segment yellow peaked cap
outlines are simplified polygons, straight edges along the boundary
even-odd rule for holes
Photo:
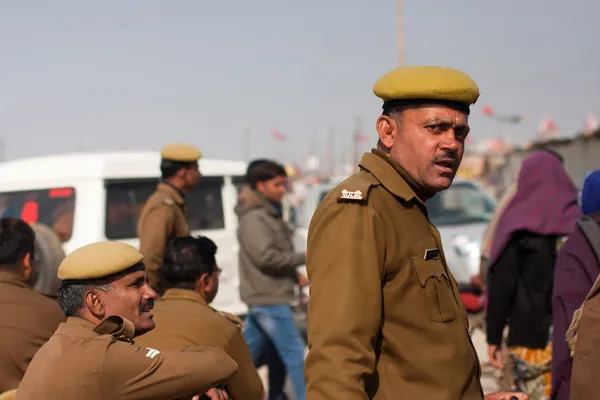
[[[180,143],[172,143],[164,146],[161,150],[161,158],[164,159],[177,162],[191,162],[198,161],[202,156],[201,151],[195,147],[191,145]]]
[[[469,106],[477,101],[480,94],[478,86],[474,80],[464,72],[450,68],[435,66],[412,66],[397,69],[390,71],[381,77],[373,86],[373,91],[375,95],[385,101],[398,100],[408,100],[427,99],[457,102]]]
[[[107,241],[94,243],[78,248],[66,256],[59,266],[57,275],[60,280],[84,280],[101,278],[124,271],[143,261],[143,255],[134,247],[125,243],[113,241]]]

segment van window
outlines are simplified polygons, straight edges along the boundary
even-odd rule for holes
[[[236,189],[236,190],[238,197],[240,193],[242,188],[247,184],[245,176],[233,176],[232,179],[232,183]]]
[[[159,179],[131,179],[133,180],[106,181],[106,211],[105,234],[108,239],[128,239],[137,237],[137,224],[138,218],[146,201],[156,189]],[[202,177],[198,187],[185,198],[188,209],[188,220],[191,231],[200,230],[223,229],[225,225],[222,200],[222,189],[224,181],[223,177]]]
[[[9,192],[0,193],[0,215],[2,218],[9,217],[19,218],[30,224],[35,223],[41,223],[53,229],[62,242],[69,240],[72,234],[74,213],[75,209],[75,188],[67,187],[60,188],[52,188],[37,190]]]

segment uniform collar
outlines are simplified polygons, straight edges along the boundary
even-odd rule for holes
[[[413,181],[404,170],[386,154],[377,149],[373,149],[370,153],[365,153],[359,163],[359,167],[373,174],[378,181],[391,193],[405,201],[409,201],[415,199],[424,206],[424,203],[407,180]]]
[[[16,272],[5,269],[0,269],[0,282],[6,283],[25,288],[28,288],[29,286],[25,279]]]
[[[106,318],[97,325],[89,321],[79,317],[68,317],[66,324],[72,326],[81,327],[86,329],[86,331],[92,332],[98,335],[113,335],[117,340],[132,342],[132,340],[135,335],[135,328],[132,322],[119,316],[114,315]]]
[[[178,299],[195,301],[204,305],[208,305],[206,301],[200,294],[193,290],[188,289],[174,288],[170,288],[172,289],[167,289],[161,298],[161,300],[165,300]]]
[[[85,328],[89,329],[91,332],[95,326],[93,323],[82,318],[73,316],[71,316],[67,318],[66,324]]]
[[[92,330],[100,335],[106,335],[108,334],[114,336],[117,340],[132,342],[135,335],[135,328],[134,323],[126,319],[116,315],[113,315],[106,318],[92,329]]]
[[[183,192],[175,187],[171,184],[167,182],[162,182],[158,184],[157,189],[159,191],[167,193],[172,197],[175,203],[181,206],[185,204],[184,196]]]

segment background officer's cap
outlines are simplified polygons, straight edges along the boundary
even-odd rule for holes
[[[437,103],[444,104],[458,109],[469,114],[469,106],[476,102],[480,94],[478,86],[474,80],[464,72],[450,68],[435,66],[412,66],[393,70],[385,74],[374,84],[373,93],[384,101],[383,106],[384,110],[394,107],[413,104]]]
[[[191,145],[180,143],[172,143],[164,146],[161,151],[161,159],[166,160],[177,162],[184,163],[197,162],[202,156],[201,151],[195,147]]]
[[[15,389],[8,391],[1,394],[0,395],[0,400],[14,400],[16,395],[16,389]]]
[[[60,280],[87,280],[101,278],[122,272],[142,262],[143,258],[142,254],[133,246],[121,242],[111,241],[104,241],[90,244],[77,249],[65,257],[59,266],[57,275]]]

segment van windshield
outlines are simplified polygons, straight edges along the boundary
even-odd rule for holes
[[[438,193],[426,202],[427,209],[430,220],[435,226],[455,225],[475,223],[486,223],[490,220],[495,207],[495,202],[489,195],[477,186],[469,182],[455,182],[448,189]]]
[[[137,221],[144,205],[147,200],[157,188],[158,179],[149,178],[147,179],[112,180],[106,181],[106,213],[105,234],[108,239],[129,239],[137,237]],[[225,224],[222,197],[223,177],[205,177],[201,179],[197,188],[186,196],[188,219],[191,231],[202,230],[223,229]]]
[[[72,234],[74,213],[75,209],[75,190],[70,187],[61,187],[36,190],[8,192],[4,192],[0,193],[0,217],[5,218],[10,217],[19,218],[30,224],[37,223],[43,224],[53,229],[62,242],[69,240]]]

